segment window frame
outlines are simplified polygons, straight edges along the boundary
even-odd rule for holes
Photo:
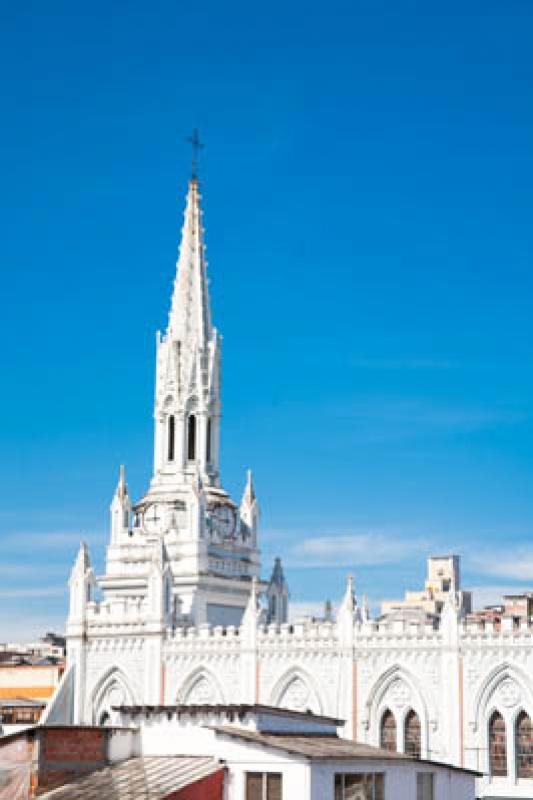
[[[254,799],[249,797],[248,778],[252,776],[256,777],[260,776],[261,780],[261,796],[260,800],[272,800],[269,796],[269,790],[268,781],[269,777],[279,778],[280,786],[280,791],[279,796],[281,800],[283,800],[283,773],[275,771],[246,771],[244,774],[245,778],[244,785],[245,793],[245,800],[252,800]]]
[[[333,797],[337,800],[337,781],[340,782],[341,800],[345,800],[346,796],[346,777],[360,776],[364,778],[372,777],[372,796],[371,800],[384,800],[386,796],[386,772],[378,770],[370,772],[357,771],[338,773],[336,772],[333,777]],[[376,787],[377,778],[381,778],[381,787]],[[380,795],[376,794],[379,789]]]

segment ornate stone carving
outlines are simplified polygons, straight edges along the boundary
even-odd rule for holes
[[[409,704],[411,700],[411,691],[408,685],[403,680],[398,678],[399,679],[394,680],[389,689],[389,694],[392,705],[400,709]]]
[[[510,678],[505,678],[498,687],[497,691],[497,695],[503,706],[510,708],[516,706],[520,700],[521,696],[520,688],[515,681]]]

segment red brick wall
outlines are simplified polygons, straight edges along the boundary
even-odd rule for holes
[[[223,794],[225,770],[221,769],[215,773],[204,778],[178,791],[165,796],[164,800],[223,800]]]
[[[44,792],[73,780],[81,776],[102,768],[106,765],[107,745],[107,730],[94,728],[64,728],[60,727],[56,729],[50,728],[43,728],[40,732],[40,746],[38,774],[36,784],[36,796]]]

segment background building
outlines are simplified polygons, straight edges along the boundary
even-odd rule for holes
[[[406,591],[404,600],[395,601],[391,600],[382,602],[381,609],[382,616],[393,614],[410,614],[414,617],[417,612],[434,617],[440,615],[446,602],[451,599],[458,608],[461,614],[469,614],[472,609],[472,596],[470,592],[461,590],[460,573],[460,560],[458,555],[428,557],[427,576],[423,591]]]

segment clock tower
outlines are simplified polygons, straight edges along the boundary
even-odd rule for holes
[[[254,494],[253,532],[250,527],[250,490],[246,489],[241,505],[236,504],[222,486],[219,471],[221,400],[221,338],[211,321],[200,192],[198,178],[194,174],[189,184],[175,279],[166,331],[156,335],[156,375],[155,380],[153,472],[148,491],[131,507],[123,469],[112,506],[113,535],[108,549],[106,574],[99,582],[108,596],[142,596],[154,546],[163,546],[172,577],[172,606],[175,624],[239,624],[249,596],[252,580],[259,577],[259,558],[256,541],[257,505]]]

